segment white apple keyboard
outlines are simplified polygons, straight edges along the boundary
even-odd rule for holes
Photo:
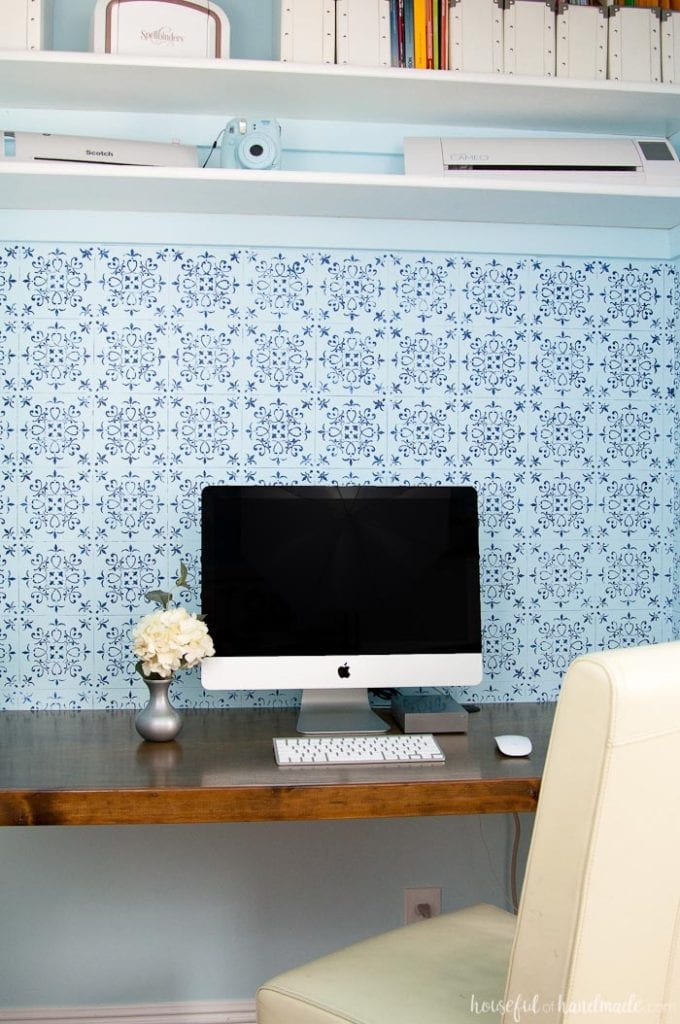
[[[399,734],[389,735],[380,734],[376,735],[348,735],[308,736],[285,738],[274,738],[274,751],[278,766],[310,766],[329,765],[342,766],[398,764],[431,764],[445,762],[445,756],[432,734]]]

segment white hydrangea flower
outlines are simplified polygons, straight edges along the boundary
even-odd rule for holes
[[[165,608],[153,612],[143,617],[133,631],[133,652],[140,662],[143,675],[168,678],[179,669],[193,667],[201,662],[203,658],[214,655],[215,651],[205,622],[182,608]]]

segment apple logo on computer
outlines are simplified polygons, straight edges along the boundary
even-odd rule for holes
[[[346,661],[343,665],[338,666],[337,673],[340,678],[350,678],[350,667]]]

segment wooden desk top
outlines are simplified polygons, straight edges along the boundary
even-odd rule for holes
[[[334,768],[277,768],[273,755],[272,736],[294,735],[297,712],[275,709],[183,711],[183,730],[175,742],[154,744],[142,741],[135,730],[132,711],[0,711],[0,825],[182,824],[208,822],[334,819],[534,811],[555,705],[518,703],[507,705],[488,704],[470,716],[469,733],[437,737],[448,758],[443,765]],[[519,733],[531,736],[535,748],[529,759],[507,759],[498,755],[492,736],[504,733]]]

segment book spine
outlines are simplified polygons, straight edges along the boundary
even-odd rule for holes
[[[449,0],[440,0],[440,65],[443,70],[449,70]]]
[[[392,67],[400,67],[399,59],[398,38],[398,0],[390,0],[390,61]]]
[[[404,66],[408,68],[415,68],[415,49],[414,26],[414,0],[404,0]]]
[[[423,69],[427,67],[427,53],[426,4],[427,0],[413,0],[414,38],[414,67]]]
[[[433,19],[433,0],[426,0],[426,55],[426,66],[429,70],[434,68],[434,42]]]
[[[440,59],[440,19],[439,14],[440,0],[433,0],[433,67],[439,70],[441,66]]]

